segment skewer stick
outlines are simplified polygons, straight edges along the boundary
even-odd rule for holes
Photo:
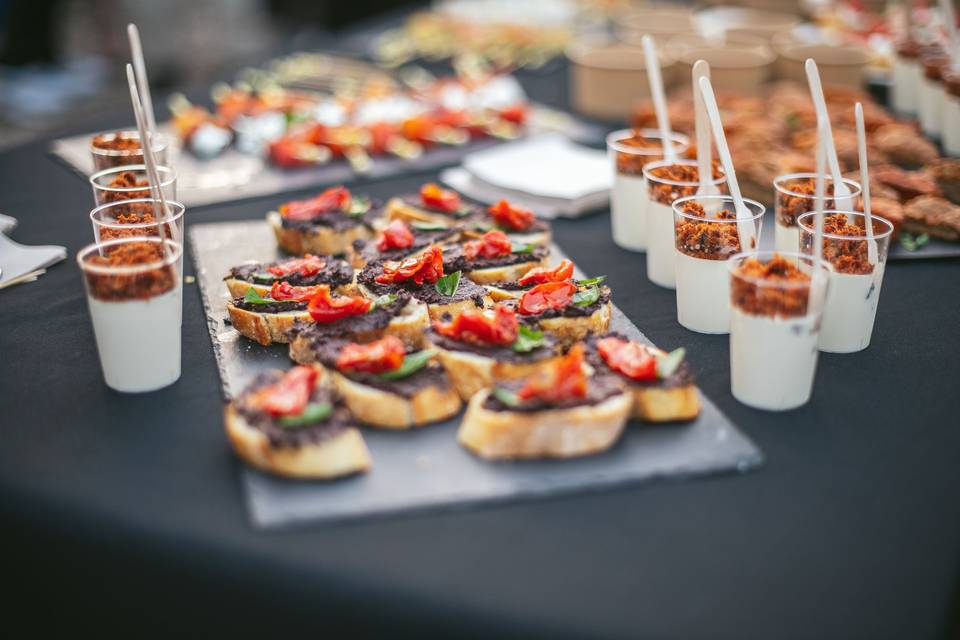
[[[145,122],[148,132],[156,133],[157,129],[154,111],[140,38],[138,29],[135,24],[129,23],[127,29],[133,63],[136,75],[139,93],[141,97],[144,113],[146,118]]]
[[[818,130],[822,129],[826,137],[824,141],[827,158],[833,181],[833,198],[836,210],[852,211],[853,207],[850,191],[842,178],[838,159],[832,136],[832,129],[827,110],[821,82],[816,62],[812,58],[808,58],[805,63],[806,73],[817,116]]]
[[[729,192],[733,199],[737,218],[737,227],[742,251],[757,247],[754,226],[750,219],[752,215],[745,205],[740,189],[720,118],[718,108],[711,83],[709,77],[701,77],[699,81],[701,92],[706,108],[714,138],[720,158],[726,177]]]
[[[855,106],[856,127],[858,142],[858,150],[865,222],[865,229],[867,241],[868,260],[871,265],[876,265],[878,261],[878,248],[874,239],[870,197],[869,174],[864,117],[861,103],[857,102]]]
[[[642,39],[646,69],[655,110],[657,122],[662,142],[664,160],[674,163],[677,159],[670,134],[670,126],[659,62],[654,41],[649,35],[645,35]]]

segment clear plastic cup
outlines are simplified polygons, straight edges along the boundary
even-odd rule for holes
[[[614,242],[619,246],[628,250],[641,251],[646,248],[646,222],[645,207],[647,200],[647,187],[641,170],[646,163],[662,159],[662,137],[657,129],[625,129],[612,132],[607,137],[607,148],[613,172],[611,195],[611,223]],[[671,136],[677,155],[684,156],[691,142],[687,136],[674,132]],[[633,140],[640,144],[629,144]]]
[[[114,167],[97,172],[89,178],[93,191],[95,203],[101,205],[124,200],[151,198],[151,193],[146,168],[143,164]],[[176,174],[173,169],[165,166],[156,166],[160,182],[160,187],[165,197],[169,201],[176,200]]]
[[[647,275],[651,282],[659,286],[671,289],[676,287],[674,224],[673,202],[680,198],[695,195],[699,186],[696,160],[679,160],[675,162],[661,160],[646,164],[642,172],[647,184],[646,218],[647,222],[647,242],[646,261]],[[685,167],[688,171],[692,171],[690,180],[675,180],[657,175],[662,170],[673,166]],[[725,191],[725,176],[711,180],[721,193]]]
[[[752,216],[741,221],[737,220],[732,196],[727,195],[695,196],[677,199],[672,206],[674,214],[677,310],[678,322],[686,328],[700,333],[721,334],[729,332],[730,312],[730,279],[726,262],[732,255],[757,249],[766,207],[753,200],[743,200]],[[753,232],[751,244],[739,236],[743,225]]]
[[[799,216],[815,209],[815,195],[813,191],[817,174],[812,172],[783,174],[774,179],[773,184],[775,192],[775,249],[782,252],[799,252],[799,239],[800,233],[796,221]],[[824,208],[836,208],[832,198],[833,190],[833,177],[825,174],[824,179],[825,195]],[[857,202],[861,192],[861,184],[845,177],[843,181],[849,188],[853,202]]]
[[[169,239],[130,237],[92,244],[78,252],[77,261],[83,274],[89,310],[104,378],[107,385],[120,392],[136,393],[156,390],[168,386],[180,378],[181,368],[182,245]]]
[[[868,259],[868,240],[862,235],[823,232],[823,257],[832,267],[830,287],[825,306],[818,346],[821,351],[836,353],[850,353],[868,348],[871,339],[893,227],[888,220],[872,215],[874,240],[877,250],[877,264],[871,265]],[[814,251],[815,213],[800,215],[798,222],[801,230],[800,249],[802,253],[812,255]],[[848,224],[865,229],[865,213],[829,210],[824,212],[824,216],[846,215]]]
[[[89,213],[93,228],[95,242],[101,242],[126,237],[159,237],[163,228],[163,236],[178,242],[183,243],[185,206],[179,202],[167,201],[168,215],[159,222],[154,213],[162,206],[159,200],[148,198],[138,198],[108,203],[95,208]]]
[[[730,339],[731,389],[736,400],[755,408],[774,411],[788,410],[802,406],[811,396],[818,355],[817,344],[825,298],[828,290],[830,266],[825,261],[815,262],[812,257],[798,253],[781,253],[766,251],[737,254],[727,261],[730,278],[731,304]],[[805,280],[778,279],[769,275],[757,276],[742,273],[741,268],[753,257],[766,266],[776,257],[782,258],[808,276]]]
[[[95,172],[114,167],[129,165],[144,165],[142,150],[139,145],[139,132],[134,130],[122,130],[102,133],[95,135],[91,141],[90,149]],[[153,154],[157,164],[162,165],[167,165],[169,142],[168,138],[162,134],[156,133],[151,136]],[[118,140],[136,141],[136,147],[127,149],[103,148]]]

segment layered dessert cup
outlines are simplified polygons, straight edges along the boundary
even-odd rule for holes
[[[89,179],[92,187],[95,202],[98,206],[124,200],[151,198],[150,185],[145,166],[140,164],[134,165],[108,168],[93,174]],[[176,199],[176,174],[172,168],[164,166],[156,166],[160,182],[160,187],[164,196],[168,201]]]
[[[647,184],[646,220],[647,228],[647,242],[646,261],[647,275],[651,282],[665,288],[674,289],[676,285],[676,269],[674,231],[674,213],[672,205],[678,199],[695,195],[699,187],[699,177],[696,160],[680,160],[673,162],[662,160],[647,164],[642,171]],[[725,188],[725,177],[715,163],[712,184],[722,193]]]
[[[775,177],[773,184],[775,192],[775,249],[781,252],[798,252],[800,233],[796,220],[803,214],[814,210],[816,205],[815,193],[816,173],[791,173]],[[824,208],[829,209],[837,208],[831,196],[834,191],[833,178],[829,175],[823,176],[825,189]],[[843,180],[850,192],[851,201],[856,202],[861,193],[861,186],[855,181],[844,178]]]
[[[830,285],[826,301],[818,344],[821,351],[836,353],[848,353],[863,350],[869,346],[875,319],[893,226],[890,222],[877,216],[872,216],[874,242],[877,249],[877,262],[870,264],[865,229],[865,214],[857,212],[824,211],[823,259],[831,264]],[[801,233],[801,252],[807,254],[814,253],[815,213],[808,213],[799,218]]]
[[[105,382],[109,387],[122,392],[148,392],[168,386],[180,378],[181,365],[182,245],[169,239],[134,237],[116,239],[87,246],[78,253],[77,260],[83,274],[90,314]]]
[[[167,201],[167,215],[158,221],[155,213],[162,210],[162,202],[148,198],[138,198],[113,202],[96,207],[90,213],[90,218],[93,228],[95,241],[100,242],[127,237],[158,237],[162,234],[166,238],[181,242],[183,238],[185,208],[183,204],[173,201]]]
[[[662,159],[662,138],[656,129],[624,129],[608,134],[607,147],[614,174],[611,193],[611,219],[613,239],[618,246],[633,251],[643,251],[647,245],[647,231],[646,214],[647,190],[642,168],[648,163]],[[689,146],[689,137],[673,132],[671,139],[678,156],[684,156]]]
[[[726,261],[735,254],[756,250],[760,236],[765,207],[754,200],[744,200],[751,216],[738,221],[731,196],[692,196],[679,199],[672,204],[674,214],[677,308],[678,322],[686,328],[700,333],[721,334],[729,332],[730,312],[730,279]],[[751,233],[750,239],[741,239],[741,230]]]
[[[818,355],[817,344],[824,302],[829,284],[829,265],[823,261],[816,263],[811,257],[797,253],[757,252],[734,255],[727,263],[730,277],[731,306],[730,337],[731,389],[734,397],[744,404],[758,409],[781,411],[801,407],[811,396]]]
[[[919,105],[919,100],[918,96],[923,72],[919,59],[919,47],[915,41],[908,38],[898,44],[894,58],[892,78],[892,105],[895,111],[902,115],[916,115]]]
[[[95,135],[91,141],[90,148],[95,172],[114,167],[129,165],[143,165],[144,161],[140,141],[139,132],[130,130],[108,132]],[[169,141],[166,136],[159,134],[153,134],[150,139],[154,157],[157,163],[161,165],[167,165]]]

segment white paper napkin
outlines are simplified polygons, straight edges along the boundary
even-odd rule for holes
[[[0,233],[0,275],[0,284],[36,270],[48,267],[65,259],[67,254],[66,248],[61,246],[25,246],[15,242],[2,233]]]

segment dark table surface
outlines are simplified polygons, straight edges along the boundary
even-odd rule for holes
[[[767,465],[755,473],[653,485],[466,512],[401,517],[275,533],[257,532],[249,523],[235,461],[224,437],[218,376],[196,284],[184,290],[183,375],[174,386],[144,396],[110,392],[102,380],[74,253],[91,239],[89,186],[47,155],[47,140],[0,154],[0,210],[21,220],[13,238],[26,244],[66,244],[71,256],[35,283],[0,292],[0,512],[7,584],[19,593],[3,622],[28,620],[36,630],[96,625],[99,630],[199,636],[201,630],[252,635],[306,626],[335,637],[404,635],[476,637],[508,636],[659,638],[931,638],[955,634],[960,563],[960,423],[956,411],[960,370],[960,262],[916,261],[889,264],[871,348],[855,355],[822,355],[813,400],[801,409],[778,415],[738,405],[729,393],[728,338],[688,333],[675,320],[674,295],[647,282],[642,256],[613,246],[607,212],[555,224],[556,241],[589,273],[607,273],[618,304],[654,341],[667,348],[686,344],[702,388],[766,452]],[[188,223],[258,218],[289,195],[188,211]],[[565,70],[524,78],[535,99],[562,106],[565,100]],[[362,187],[378,197],[414,188],[429,175],[416,175]],[[127,122],[126,113],[76,126],[74,133]]]

